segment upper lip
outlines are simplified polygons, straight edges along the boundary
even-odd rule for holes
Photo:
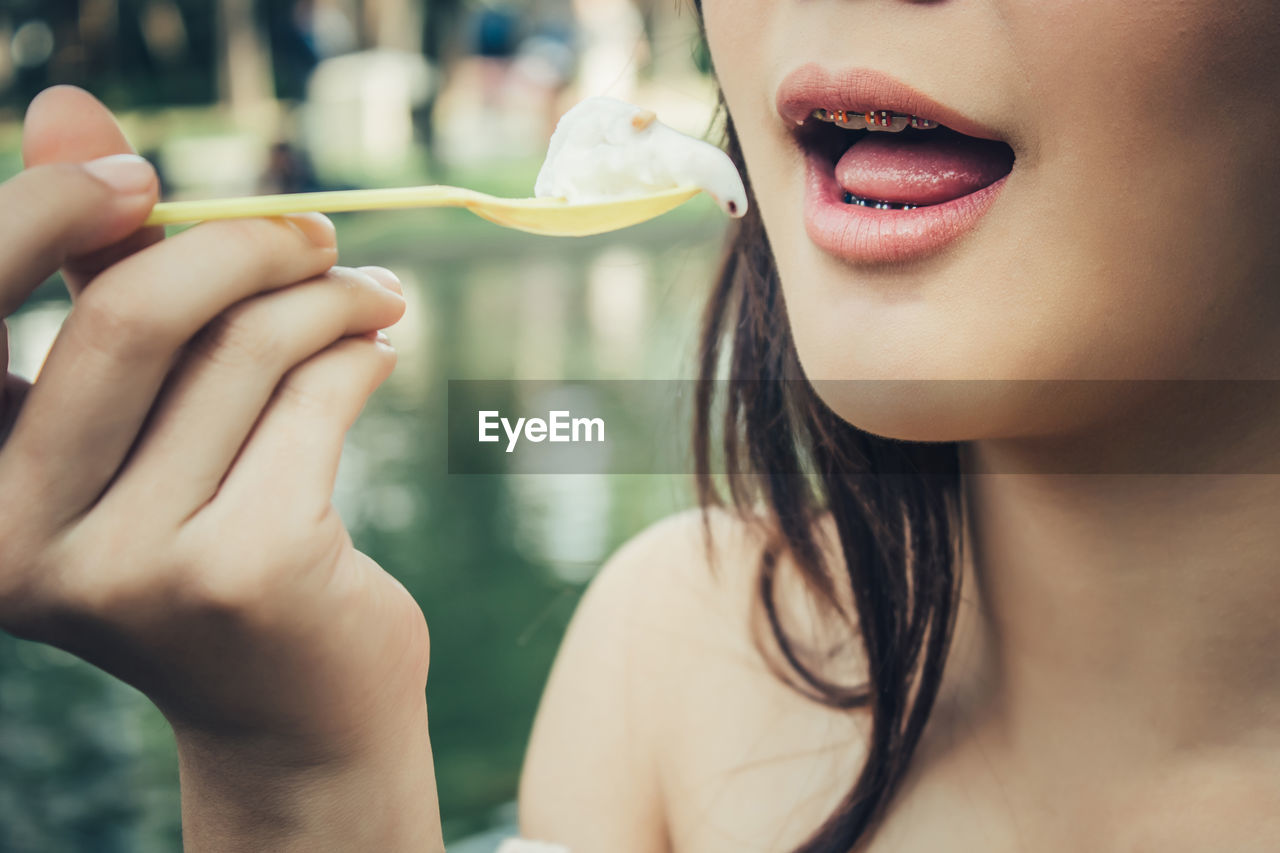
[[[969,136],[992,140],[1005,141],[999,133],[895,79],[878,71],[858,68],[830,71],[815,63],[808,63],[792,71],[783,79],[776,93],[777,113],[793,128],[810,117],[815,109],[823,108],[863,113],[874,110],[884,110],[931,119],[955,131]]]

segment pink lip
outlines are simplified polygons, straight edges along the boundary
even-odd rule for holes
[[[908,262],[935,253],[973,228],[991,206],[1008,179],[1008,175],[979,190],[947,202],[905,210],[884,210],[843,203],[843,191],[835,180],[833,167],[818,155],[810,153],[806,159],[805,226],[810,239],[822,250],[852,262],[872,264]]]
[[[903,263],[933,255],[977,226],[1007,182],[1007,175],[979,190],[947,202],[905,210],[884,210],[843,203],[844,191],[835,180],[834,165],[815,152],[806,152],[804,213],[806,232],[818,248],[851,262],[868,264]],[[965,135],[988,139],[1002,139],[997,133],[883,74],[858,69],[832,74],[811,63],[787,75],[777,93],[777,112],[794,127],[819,107],[859,112],[880,109],[931,118]]]

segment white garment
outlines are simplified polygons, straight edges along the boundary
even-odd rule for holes
[[[562,845],[544,842],[519,839],[508,839],[501,844],[496,853],[570,853],[569,849]]]

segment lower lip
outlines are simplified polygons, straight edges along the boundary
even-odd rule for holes
[[[806,157],[805,226],[810,239],[822,250],[852,263],[873,264],[903,263],[924,258],[939,251],[976,227],[982,217],[991,207],[1007,180],[1008,175],[977,191],[943,203],[906,210],[881,210],[843,202],[844,191],[836,181],[833,166],[819,155],[811,153]]]

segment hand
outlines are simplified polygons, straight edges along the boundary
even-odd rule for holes
[[[24,151],[32,168],[0,187],[0,309],[6,317],[61,263],[73,293],[73,307],[36,384],[25,392],[10,378],[3,415],[14,425],[0,452],[0,628],[62,647],[134,685],[157,703],[177,732],[184,775],[207,791],[218,787],[220,768],[241,760],[257,767],[355,767],[373,752],[386,753],[388,732],[425,742],[426,627],[421,612],[402,586],[353,546],[330,501],[344,434],[369,395],[393,368],[394,353],[374,335],[400,318],[405,306],[395,278],[384,270],[337,268],[333,227],[320,215],[203,224],[161,243],[157,232],[137,232],[156,198],[155,175],[143,161],[122,157],[83,166],[49,162],[128,150],[108,112],[84,92],[60,88],[42,95],[29,112]]]

